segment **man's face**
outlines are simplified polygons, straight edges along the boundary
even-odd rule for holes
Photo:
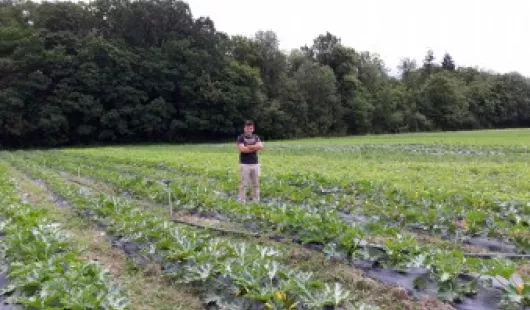
[[[252,125],[245,125],[244,130],[245,135],[252,135],[254,130],[254,126]]]

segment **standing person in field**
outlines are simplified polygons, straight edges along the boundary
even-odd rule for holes
[[[239,158],[240,166],[240,175],[239,198],[239,202],[246,203],[247,189],[249,182],[252,184],[252,199],[254,202],[258,202],[260,198],[259,178],[260,170],[260,166],[257,152],[263,149],[263,143],[258,136],[254,134],[254,123],[251,121],[246,121],[244,125],[244,133],[237,138],[237,146],[240,154]]]

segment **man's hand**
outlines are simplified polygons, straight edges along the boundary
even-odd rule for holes
[[[241,153],[250,153],[255,151],[251,149],[250,146],[245,146],[245,145],[241,143],[242,144],[238,144],[238,148]]]
[[[258,142],[258,143],[254,145],[250,145],[246,147],[253,151],[258,151],[262,149],[263,149],[263,144],[262,142]]]
[[[256,143],[258,144],[253,145],[249,145],[245,146],[244,144],[238,144],[238,148],[240,152],[245,153],[250,153],[264,149],[263,148],[263,143],[261,142]]]

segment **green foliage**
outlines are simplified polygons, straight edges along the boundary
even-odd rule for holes
[[[530,82],[518,74],[491,74],[468,68],[458,68],[448,53],[438,65],[433,51],[427,53],[422,68],[408,58],[400,65],[401,79],[391,77],[378,55],[344,46],[339,38],[329,32],[317,36],[312,44],[285,54],[280,50],[277,35],[270,31],[258,31],[254,37],[230,36],[216,30],[212,20],[204,17],[194,19],[189,5],[181,0],[133,1],[98,0],[90,3],[54,2],[37,3],[4,1],[0,4],[0,144],[5,147],[54,146],[77,144],[227,139],[232,140],[240,130],[243,119],[256,119],[260,133],[265,139],[353,134],[530,126]]]
[[[444,56],[442,63],[442,65],[441,63],[443,69],[451,71],[454,71],[456,67],[454,62],[451,56],[447,52]]]
[[[0,228],[2,235],[0,242],[0,256],[2,263],[2,271],[6,272],[9,282],[7,286],[3,288],[0,294],[6,296],[8,302],[22,305],[30,309],[106,309],[121,310],[130,309],[130,302],[122,290],[110,281],[107,273],[102,270],[96,263],[84,261],[80,258],[79,251],[70,240],[68,234],[58,224],[50,222],[45,211],[20,202],[14,184],[8,179],[7,170],[1,165],[0,170],[0,202],[2,206],[0,214]]]
[[[320,309],[326,306],[333,306],[332,309],[343,308],[350,303],[351,293],[343,289],[339,284],[331,285],[315,279],[311,273],[307,273],[282,263],[285,254],[276,248],[251,244],[219,237],[215,238],[205,232],[183,227],[169,221],[155,208],[145,208],[130,201],[100,194],[82,193],[76,185],[65,183],[56,173],[44,173],[35,166],[27,167],[28,172],[46,182],[54,192],[75,203],[74,207],[78,213],[105,227],[109,234],[119,239],[140,245],[137,254],[163,265],[163,275],[178,282],[198,284],[202,286],[206,294],[206,301],[215,301],[219,305],[230,305],[231,309],[248,309],[254,305],[284,309],[299,303],[313,309]],[[135,180],[129,184],[150,185],[148,192],[157,190],[156,182],[147,181],[142,183]],[[14,164],[19,165],[19,161],[15,159]]]
[[[443,130],[452,129],[461,129],[468,112],[468,103],[464,92],[465,86],[459,78],[449,73],[443,72],[438,72],[432,74],[427,80],[422,92],[424,100],[420,111],[429,118],[437,121],[437,125]]]
[[[464,254],[465,249],[460,242],[468,237],[491,236],[497,240],[513,240],[524,251],[528,244],[527,226],[528,216],[526,182],[526,148],[425,144],[378,144],[340,145],[341,139],[335,139],[335,144],[311,142],[296,144],[270,143],[268,148],[276,150],[267,160],[267,172],[262,181],[263,197],[274,197],[274,201],[241,206],[230,197],[238,185],[229,159],[233,154],[233,145],[204,146],[105,148],[39,152],[16,152],[18,166],[27,165],[41,177],[61,171],[77,173],[137,196],[149,199],[166,212],[171,194],[171,206],[180,210],[210,214],[218,214],[255,232],[291,238],[298,242],[319,248],[331,258],[337,260],[362,259],[404,272],[411,268],[428,269],[430,278],[438,281],[439,297],[452,303],[473,295],[488,282],[486,276],[507,277],[521,266],[506,259],[488,259],[472,258]],[[163,237],[155,246],[164,250],[165,258],[173,262],[196,261],[197,265],[173,273],[174,277],[186,282],[204,281],[217,271],[220,263],[232,252],[241,253],[246,251],[238,247],[227,251],[225,242],[214,242],[201,247],[196,238],[187,236],[185,242]],[[274,269],[271,264],[264,269],[245,270],[245,277],[237,280],[248,296],[259,299],[266,298],[272,307],[282,304],[282,299],[277,300],[275,291],[264,283],[258,289],[253,280]],[[117,213],[130,217],[123,209],[113,209],[114,203],[107,208],[100,208],[100,214],[107,216]],[[256,260],[255,254],[239,254],[246,263],[230,265],[230,271]],[[316,295],[332,304],[330,287]],[[119,233],[135,234],[133,227],[123,225]],[[119,223],[145,221],[139,216],[132,220],[116,219]],[[423,275],[414,283],[419,287],[426,285]],[[480,275],[471,281],[462,276],[470,273]],[[516,296],[507,296],[507,303],[517,303]],[[214,253],[220,259],[212,261],[208,253]],[[421,235],[404,232],[411,227]],[[439,235],[446,235],[451,241],[440,240]],[[136,234],[142,240],[149,240],[149,236]],[[514,163],[508,165],[503,161],[509,157]],[[436,139],[441,135],[433,135],[422,139]],[[211,298],[219,298],[219,293],[212,292]],[[422,234],[429,234],[428,239],[420,240]],[[202,164],[208,158],[210,165],[206,167]],[[528,134],[527,130],[519,130],[520,135]],[[161,180],[171,180],[169,186]],[[522,175],[514,178],[516,170]],[[476,131],[471,136],[481,136]],[[453,133],[462,139],[461,133]]]

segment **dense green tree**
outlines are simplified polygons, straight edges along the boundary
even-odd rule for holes
[[[321,65],[317,63],[306,62],[295,72],[294,77],[299,87],[302,101],[307,104],[307,117],[308,123],[304,124],[305,134],[312,135],[317,135],[321,134],[325,135],[332,134],[331,130],[337,121],[340,120],[341,112],[341,108],[340,101],[337,95],[336,80],[333,72],[330,67]]]
[[[443,130],[449,130],[462,129],[469,112],[468,107],[468,99],[465,95],[466,91],[466,86],[462,80],[450,73],[441,71],[431,75],[426,82],[422,90],[422,94],[424,102],[421,113],[433,120],[437,127]]]
[[[277,98],[279,90],[282,87],[280,83],[282,74],[286,73],[286,66],[287,64],[285,55],[279,50],[279,42],[275,33],[271,31],[259,31],[255,36],[255,41],[257,46],[261,61],[258,67],[260,68],[262,79],[266,89],[266,93],[269,98]]]
[[[392,133],[408,131],[408,123],[407,121],[410,117],[411,112],[410,107],[410,94],[407,90],[404,84],[392,79],[387,81],[376,94],[376,101],[377,103],[374,107],[372,123],[372,131],[377,133],[392,132]]]
[[[313,41],[313,45],[311,47],[305,46],[301,48],[301,49],[307,57],[313,58],[320,63],[326,65],[330,66],[333,60],[333,51],[335,47],[341,45],[341,40],[333,34],[326,32],[326,34],[320,35]]]
[[[415,60],[408,58],[403,58],[398,66],[398,68],[401,73],[401,77],[402,81],[407,87],[412,88],[416,86],[417,86],[418,82],[416,75],[417,75],[417,64]]]
[[[400,78],[390,77],[379,55],[345,46],[337,36],[328,32],[318,35],[310,45],[285,53],[280,50],[278,37],[273,31],[258,31],[254,36],[228,35],[217,30],[209,17],[194,18],[189,5],[181,0],[97,0],[89,3],[0,1],[0,146],[7,147],[49,146],[98,143],[165,142],[211,140],[233,140],[245,119],[255,119],[259,132],[265,139],[315,136],[433,130],[449,130],[530,126],[530,80],[516,73],[501,74],[456,66],[451,56],[446,53],[440,64],[436,64],[433,51],[429,50],[420,68],[413,59],[404,58],[399,66]]]
[[[456,67],[452,57],[450,54],[446,53],[441,64],[442,68],[449,71],[454,71]]]
[[[426,55],[423,60],[423,68],[426,75],[429,76],[433,71],[435,66],[434,61],[435,59],[433,50],[428,50]]]
[[[493,120],[495,127],[526,127],[530,125],[530,81],[517,73],[510,73],[499,76],[493,83],[492,93],[495,109]]]

